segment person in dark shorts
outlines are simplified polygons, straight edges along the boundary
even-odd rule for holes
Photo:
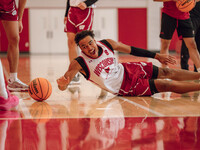
[[[9,64],[10,73],[7,86],[8,90],[15,92],[22,91],[28,91],[28,85],[27,85],[19,80],[17,76],[19,59],[19,33],[21,33],[23,29],[22,19],[25,6],[26,2],[26,0],[19,0],[18,9],[18,11],[16,7],[15,0],[0,0],[0,19],[3,25],[8,41],[8,45],[7,56]]]
[[[195,40],[197,47],[198,51],[200,51],[200,2],[197,2],[195,7],[190,11],[190,18],[191,18],[194,29],[195,35]],[[184,69],[189,70],[189,68],[188,61],[190,56],[189,55],[188,48],[187,48],[185,43],[186,42],[182,41],[181,54],[181,68]],[[197,70],[195,66],[194,67],[194,71],[198,72],[197,71]]]
[[[178,0],[153,0],[156,1],[162,1],[164,6],[162,9],[161,31],[160,33],[161,43],[161,49],[160,53],[165,54],[167,54],[169,50],[170,43],[175,29],[177,29],[177,32],[180,39],[183,39],[189,51],[190,56],[193,62],[197,68],[198,72],[200,72],[200,57],[194,38],[194,31],[191,19],[189,13],[189,12],[180,12],[176,6],[176,1]]]
[[[156,53],[150,51],[135,47],[126,45],[122,43],[114,41],[110,39],[106,39],[99,41],[94,40],[94,32],[88,30],[76,34],[75,38],[76,44],[80,47],[81,51],[80,56],[75,59],[71,62],[68,70],[64,75],[57,79],[58,87],[61,90],[65,90],[70,82],[76,74],[77,72],[81,72],[84,77],[88,80],[94,83],[101,88],[111,93],[116,95],[127,96],[149,96],[155,93],[160,92],[165,92],[169,91],[179,93],[183,93],[187,92],[200,90],[200,84],[188,82],[184,82],[184,80],[199,80],[200,76],[200,73],[184,70],[178,69],[162,68],[154,66],[151,62],[134,62],[118,63],[116,58],[114,55],[114,50],[125,53],[141,57],[147,57],[156,59],[163,64],[167,65],[168,63],[172,64],[176,64],[174,57],[166,54],[162,54]],[[171,81],[167,80],[164,80],[165,78],[172,79]]]
[[[78,56],[78,51],[75,41],[74,43],[74,38],[76,33],[85,30],[91,30],[93,25],[94,12],[93,8],[95,7],[94,4],[98,0],[67,0],[66,10],[64,20],[65,28],[64,30],[67,34],[68,41],[69,57],[70,62],[75,58]],[[74,84],[76,84],[80,82],[79,78],[79,74],[77,74],[73,79],[71,83]]]

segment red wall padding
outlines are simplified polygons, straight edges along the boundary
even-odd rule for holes
[[[146,49],[147,47],[147,9],[145,8],[125,8],[121,9],[122,8],[118,9],[118,37],[120,42],[137,47],[143,48]]]

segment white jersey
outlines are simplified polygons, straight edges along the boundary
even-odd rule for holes
[[[123,65],[118,63],[116,57],[115,59],[114,54],[112,50],[111,50],[101,42],[97,42],[97,45],[102,48],[102,54],[97,58],[96,59],[92,58],[89,57],[82,52],[80,58],[81,56],[84,60],[86,64],[87,68],[89,72],[89,76],[88,80],[89,80],[96,84],[102,88],[114,94],[116,94],[118,93],[122,83],[123,79],[124,72],[124,68]]]
[[[70,0],[70,6],[75,7],[77,7],[79,3],[86,1],[84,0]],[[90,7],[94,8],[95,7],[94,3],[93,5],[89,6]]]

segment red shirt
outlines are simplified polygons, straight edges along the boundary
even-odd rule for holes
[[[0,11],[7,12],[8,12],[12,11],[15,7],[15,0],[0,0]]]
[[[182,20],[185,20],[190,18],[189,13],[190,12],[183,12],[179,11],[177,7],[176,6],[176,2],[172,1],[168,1],[170,2],[164,2],[163,5],[164,7],[162,8],[162,12],[174,18]]]

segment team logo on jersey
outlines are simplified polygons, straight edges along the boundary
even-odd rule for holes
[[[86,25],[80,25],[79,28],[79,30],[84,30],[85,26]]]
[[[12,13],[13,17],[14,16],[18,13],[17,12],[15,9]]]
[[[109,55],[108,51],[106,50],[104,51],[106,55]]]
[[[108,74],[110,70],[110,68],[109,67],[108,67],[104,69]]]
[[[103,69],[104,70],[105,70],[108,74],[110,70],[109,66],[113,64],[114,64],[114,59],[111,57],[112,58],[108,58],[101,61],[96,67],[94,71],[94,72],[97,76],[101,76],[100,75]]]

